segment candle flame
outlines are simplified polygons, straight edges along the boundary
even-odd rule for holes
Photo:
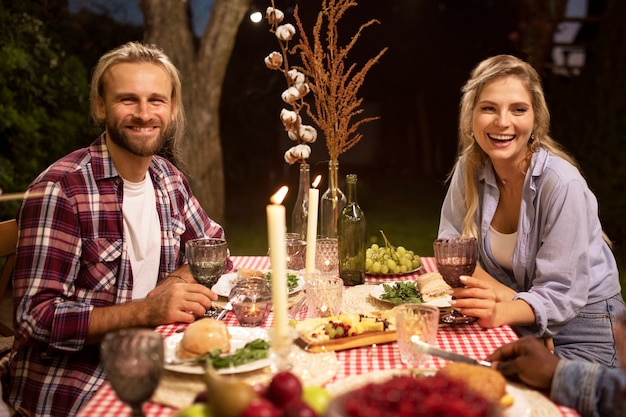
[[[288,187],[286,186],[282,186],[270,199],[270,201],[274,204],[281,204],[283,201],[288,191]]]
[[[312,186],[313,188],[317,188],[321,180],[321,175],[317,175],[314,181],[313,180]]]

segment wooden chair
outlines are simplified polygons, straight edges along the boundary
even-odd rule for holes
[[[15,258],[18,233],[16,219],[0,222],[0,258],[4,258],[4,264],[0,272],[0,301],[1,303],[9,286],[13,269],[15,265]],[[14,330],[0,322],[0,336],[14,336]]]

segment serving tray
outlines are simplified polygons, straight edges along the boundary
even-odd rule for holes
[[[301,336],[296,340],[296,344],[301,347],[304,351],[315,353],[333,351],[337,351],[360,347],[393,342],[397,340],[397,334],[395,330],[378,332],[369,332],[354,336],[338,338],[320,342],[316,340]]]

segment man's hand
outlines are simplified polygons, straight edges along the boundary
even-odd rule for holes
[[[553,354],[542,340],[530,336],[526,336],[516,341],[503,345],[485,359],[492,362],[497,369],[505,376],[510,378],[514,377],[531,386],[541,389],[549,389],[558,363],[560,359]]]
[[[144,301],[147,305],[149,314],[148,319],[154,326],[162,324],[167,324],[177,322],[191,322],[195,319],[194,315],[202,317],[211,306],[213,301],[217,300],[219,296],[203,285],[196,283],[191,277],[188,283],[175,277],[169,277],[160,285],[148,293]]]

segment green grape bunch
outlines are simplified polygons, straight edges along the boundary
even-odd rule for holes
[[[421,260],[419,256],[415,255],[413,251],[409,250],[402,246],[394,247],[387,239],[382,230],[381,233],[385,241],[385,246],[380,246],[374,242],[366,251],[366,259],[365,268],[367,274],[401,274],[416,270],[421,266]]]

